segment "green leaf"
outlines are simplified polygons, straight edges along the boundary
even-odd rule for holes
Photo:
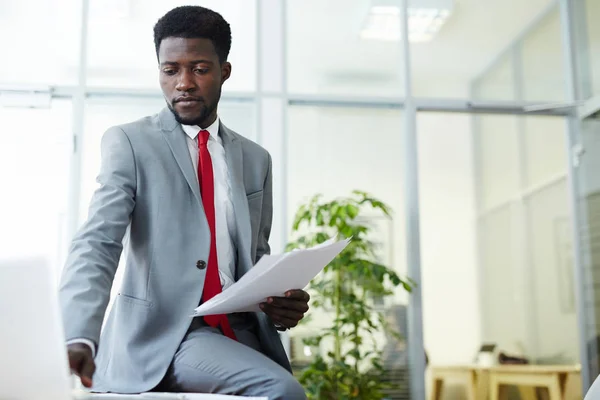
[[[316,222],[317,226],[321,226],[324,224],[324,220],[322,210],[319,209],[317,212],[316,217]]]
[[[352,219],[356,218],[356,217],[359,213],[359,208],[352,204],[348,204],[346,207],[346,212],[348,216]]]

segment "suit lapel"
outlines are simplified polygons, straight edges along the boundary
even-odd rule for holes
[[[253,262],[248,256],[251,252],[251,233],[250,218],[243,176],[243,153],[241,143],[234,133],[227,128],[221,122],[219,133],[223,141],[227,165],[229,170],[231,191],[237,229],[238,254],[241,256],[237,264],[237,279],[242,276],[252,267]],[[202,201],[196,174],[188,150],[185,133],[168,108],[164,108],[159,115],[159,119],[164,137],[180,169],[199,204],[202,209]]]
[[[236,218],[238,246],[242,245],[239,254],[245,255],[250,254],[251,244],[251,233],[250,218],[243,176],[243,153],[240,140],[227,128],[221,123],[219,133],[223,141],[228,169],[230,176],[230,183],[232,194],[232,201]],[[239,260],[237,274],[239,279],[252,265],[252,260]]]
[[[163,135],[168,144],[171,151],[191,190],[202,207],[202,201],[198,181],[189,152],[186,141],[186,136],[181,127],[177,122],[169,109],[165,107],[159,115]]]

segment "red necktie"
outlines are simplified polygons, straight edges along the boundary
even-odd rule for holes
[[[200,187],[205,214],[210,228],[210,248],[202,298],[204,303],[222,291],[221,280],[220,282],[216,243],[216,233],[214,195],[214,177],[211,157],[207,145],[209,137],[209,132],[205,130],[201,130],[198,136],[199,155],[198,174]],[[206,323],[213,327],[220,326],[224,334],[231,339],[236,340],[235,335],[225,314],[204,316]]]

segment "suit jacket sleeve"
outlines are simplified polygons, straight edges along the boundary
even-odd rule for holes
[[[272,176],[272,160],[270,154],[268,154],[268,167],[263,189],[263,200],[261,218],[258,234],[256,257],[255,264],[264,254],[270,254],[270,247],[268,242],[271,230],[273,209]]]
[[[87,220],[73,239],[62,277],[59,294],[66,339],[86,338],[98,344],[101,329],[107,305],[109,301],[111,287],[123,247],[122,243],[135,204],[136,182],[136,170],[134,156],[130,141],[124,131],[119,128],[111,128],[103,135],[101,147],[101,166],[97,181],[100,185],[92,197]]]

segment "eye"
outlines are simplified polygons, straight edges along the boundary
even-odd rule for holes
[[[171,76],[176,74],[176,70],[174,69],[170,69],[170,68],[168,69],[163,69],[163,73],[166,75]]]
[[[207,74],[209,71],[209,69],[205,68],[195,68],[194,71],[195,73],[203,75],[203,74]]]

